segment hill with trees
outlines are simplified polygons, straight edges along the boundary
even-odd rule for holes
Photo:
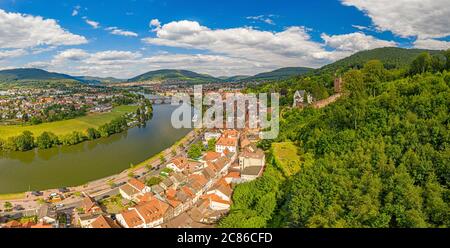
[[[381,61],[384,65],[386,69],[391,69],[408,68],[414,59],[420,54],[426,52],[432,55],[440,54],[442,51],[433,50],[413,49],[409,49],[394,47],[385,47],[383,48],[378,48],[370,50],[362,51],[356,53],[350,56],[330,64],[324,66],[316,71],[316,73],[325,73],[323,72],[333,73],[339,70],[358,69],[362,68],[364,64],[368,61],[373,60],[377,60]]]
[[[297,76],[305,74],[314,70],[313,68],[301,67],[285,67],[287,68],[282,68],[269,72],[261,73],[254,76],[249,77],[239,80],[241,81],[245,80],[246,81],[263,81],[282,80],[287,79],[291,77]]]
[[[29,80],[67,80],[78,81],[76,78],[69,75],[51,72],[39,69],[29,68],[22,68],[18,69],[0,70],[0,82],[3,81],[3,82]]]
[[[209,75],[201,74],[186,70],[180,70],[162,69],[164,70],[151,71],[135,77],[128,80],[128,82],[136,82],[151,81],[165,83],[176,83],[183,82],[195,84],[218,82],[221,82],[222,80]]]

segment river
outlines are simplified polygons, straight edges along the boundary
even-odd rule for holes
[[[145,127],[134,127],[125,132],[108,137],[71,146],[67,146],[43,150],[36,150],[25,152],[13,152],[5,154],[0,154],[0,194],[22,192],[30,190],[39,190],[69,186],[77,186],[98,179],[120,173],[132,164],[137,164],[169,147],[188,133],[190,129],[176,129],[172,127],[170,120],[172,112],[177,106],[165,105],[153,105],[153,118],[147,122]]]

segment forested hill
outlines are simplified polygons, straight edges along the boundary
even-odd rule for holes
[[[245,78],[240,80],[251,81],[262,81],[277,80],[281,80],[296,76],[302,75],[314,70],[315,69],[304,67],[285,67],[287,68],[282,68],[269,72],[261,73],[254,76]]]
[[[152,81],[166,83],[176,83],[180,82],[193,83],[202,83],[221,82],[222,80],[209,75],[201,74],[186,70],[177,70],[165,69],[163,70],[151,71],[135,77],[128,80],[129,82],[133,82]]]
[[[408,49],[393,47],[385,47],[383,48],[378,48],[370,50],[358,52],[346,58],[337,61],[331,64],[325,66],[317,70],[318,73],[329,72],[333,73],[339,70],[344,70],[352,68],[356,68],[357,69],[362,68],[365,63],[370,60],[380,60],[384,65],[388,69],[399,68],[403,68],[408,67],[415,58],[420,54],[424,52],[427,52],[433,55],[441,53],[442,51],[431,50],[415,49]]]
[[[221,227],[450,227],[450,71],[441,70],[435,72],[426,54],[420,56],[412,63],[409,76],[400,75],[396,78],[388,78],[389,73],[378,60],[367,64],[360,70],[349,70],[344,76],[345,97],[323,109],[283,109],[279,136],[276,140],[261,142],[260,146],[266,149],[268,165],[262,178],[252,182],[239,185],[234,190],[232,207],[229,215],[220,221]],[[288,143],[277,142],[294,142],[298,158],[277,152],[277,147]],[[286,174],[296,162],[301,166],[292,174]],[[447,64],[447,70],[450,66],[450,59]]]
[[[64,74],[49,72],[44,70],[31,68],[23,68],[19,69],[0,70],[0,82],[5,82],[25,80],[67,80],[78,81],[77,79],[71,76]]]

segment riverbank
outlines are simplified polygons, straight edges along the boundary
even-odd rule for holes
[[[0,126],[0,136],[4,139],[22,134],[25,131],[30,131],[36,137],[40,135],[44,132],[51,132],[59,136],[70,134],[74,131],[81,132],[85,132],[89,128],[97,128],[112,121],[113,120],[127,113],[134,112],[137,110],[138,106],[128,105],[124,105],[113,108],[112,112],[105,113],[93,114],[68,120],[44,123],[36,125],[23,125]]]
[[[25,152],[9,152],[0,157],[0,194],[42,190],[63,187],[70,187],[80,185],[113,175],[118,174],[127,169],[143,167],[150,157],[158,161],[162,151],[180,142],[191,130],[187,129],[175,129],[170,124],[172,112],[176,107],[169,105],[155,105],[153,109],[153,117],[143,125],[131,128],[124,132],[112,135],[108,137],[84,142],[71,146],[61,146],[43,150],[37,149]]]
[[[176,156],[185,155],[186,149],[190,144],[194,142],[199,138],[201,133],[195,130],[192,130],[186,135],[164,150],[137,165],[124,170],[120,173],[114,175],[99,179],[77,186],[66,188],[69,190],[64,194],[71,197],[62,202],[66,204],[73,204],[81,200],[81,192],[95,197],[96,196],[106,195],[114,193],[117,189],[115,185],[119,185],[127,181],[130,177],[130,173],[137,176],[143,176],[154,171],[149,168],[161,166],[160,156],[163,155],[166,160],[169,160]],[[53,193],[57,193],[58,189],[41,190],[42,196],[38,197],[31,194],[31,192],[27,192],[7,194],[0,194],[0,210],[5,202],[10,202],[15,206],[20,205],[26,210],[36,210],[40,207],[39,199],[43,199]]]

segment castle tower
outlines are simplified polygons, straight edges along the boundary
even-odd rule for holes
[[[334,85],[334,89],[335,93],[341,93],[342,91],[342,77],[339,76],[338,78],[335,74]]]

